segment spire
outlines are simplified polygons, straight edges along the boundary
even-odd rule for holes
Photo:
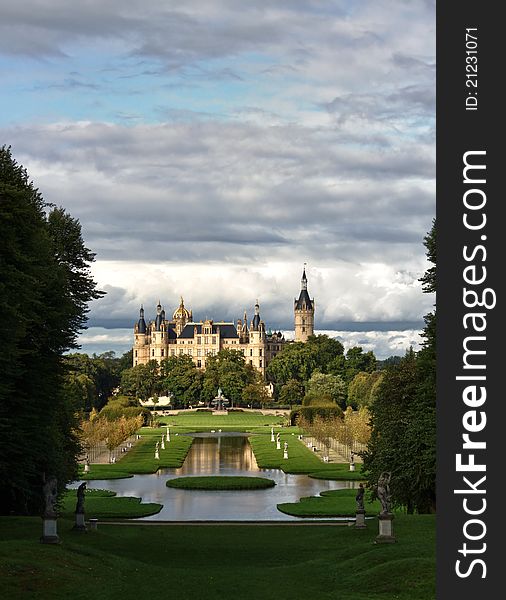
[[[255,313],[252,322],[252,326],[253,330],[258,330],[260,322],[259,307],[259,303],[257,298],[254,310]]]
[[[248,329],[247,324],[247,314],[245,310],[244,312],[243,330],[244,333],[246,333]]]
[[[145,334],[146,332],[146,325],[144,317],[144,312],[143,305],[141,304],[138,323],[137,324],[137,329],[138,333]]]
[[[301,290],[307,290],[307,279],[305,269],[307,263],[304,263],[303,274],[302,273],[301,286]]]
[[[159,298],[158,303],[156,308],[157,310],[157,315],[159,315],[161,313],[162,309],[161,302]]]

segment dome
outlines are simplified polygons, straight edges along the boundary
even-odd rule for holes
[[[174,311],[173,316],[173,320],[182,320],[187,321],[191,320],[192,316],[192,313],[184,306],[184,302],[182,296],[181,299],[179,307]]]

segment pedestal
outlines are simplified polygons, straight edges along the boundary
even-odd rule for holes
[[[165,444],[163,439],[162,437],[161,448],[163,451],[165,448]]]
[[[288,452],[286,451],[284,451],[283,456],[284,459],[288,459]]]
[[[281,450],[280,442],[278,440],[276,444],[276,449],[279,450]]]
[[[274,433],[272,433],[271,436],[271,442],[274,442],[275,440]]]
[[[379,524],[379,534],[376,538],[374,543],[395,543],[396,539],[393,534],[393,522],[394,516],[390,513],[383,514],[381,512],[378,516]]]
[[[89,473],[90,469],[90,468],[89,464],[85,464],[84,469],[84,473]]]
[[[90,530],[97,530],[98,526],[98,519],[96,518],[90,518],[89,521]]]
[[[349,471],[355,471],[355,464],[353,463],[352,462],[349,466]]]
[[[59,537],[57,533],[57,522],[56,518],[43,518],[43,534],[40,539],[40,543],[51,544],[57,544],[61,543]]]
[[[159,460],[159,452],[157,449],[155,452],[154,458],[158,460]]]
[[[84,513],[76,513],[75,516],[75,523],[73,529],[74,530],[82,532],[86,532],[87,530],[85,522],[85,517]]]
[[[355,528],[366,528],[365,515],[365,510],[361,509],[356,510],[356,515]]]

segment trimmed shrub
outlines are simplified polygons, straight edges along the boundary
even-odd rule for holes
[[[315,417],[319,416],[325,419],[335,418],[344,416],[341,408],[335,404],[327,404],[323,405],[311,405],[298,407],[290,412],[290,421],[291,425],[296,425],[299,418],[301,417],[312,423]]]

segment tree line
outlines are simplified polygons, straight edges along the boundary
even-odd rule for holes
[[[42,486],[44,477],[56,476],[60,490],[77,475],[77,458],[81,450],[77,433],[78,423],[75,410],[65,391],[66,366],[63,354],[75,347],[77,335],[85,326],[89,302],[103,295],[98,291],[88,268],[95,256],[84,244],[79,223],[62,208],[48,205],[30,180],[26,171],[13,157],[10,148],[3,146],[0,150],[0,221],[2,225],[2,242],[0,246],[0,367],[2,374],[0,381],[0,513],[37,513],[42,507]]]

